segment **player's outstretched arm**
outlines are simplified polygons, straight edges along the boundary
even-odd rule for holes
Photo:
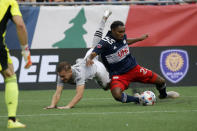
[[[94,52],[92,52],[86,59],[86,66],[92,66],[90,65],[94,64],[93,59],[98,55]]]
[[[138,38],[128,38],[127,41],[128,45],[134,44],[135,43],[139,41],[146,40],[144,39],[148,38],[148,34],[145,34],[140,37]]]
[[[60,99],[62,93],[63,87],[61,86],[57,86],[56,91],[53,96],[52,98],[51,105],[44,108],[45,109],[53,109],[58,107],[56,106],[57,104]]]
[[[108,9],[106,10],[105,10],[102,18],[97,29],[94,34],[92,45],[92,49],[93,48],[99,43],[102,38],[104,27],[105,29],[105,24],[107,20],[112,13],[112,11]]]
[[[71,109],[73,107],[82,99],[85,87],[85,85],[80,85],[78,86],[77,86],[76,90],[76,94],[73,99],[72,99],[68,105],[61,107],[56,107],[59,109]]]
[[[16,26],[17,33],[19,41],[21,45],[22,50],[22,54],[24,58],[26,63],[25,68],[29,68],[32,65],[30,52],[28,46],[28,36],[25,24],[24,23],[23,18],[21,16],[15,15],[17,16],[13,16],[12,19]]]

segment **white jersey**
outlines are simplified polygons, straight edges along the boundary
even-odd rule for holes
[[[96,70],[96,66],[95,65],[93,66],[87,67],[85,64],[85,62],[80,62],[78,63],[74,64],[76,65],[71,66],[72,72],[72,77],[70,81],[67,82],[70,84],[76,84],[77,86],[80,85],[84,85],[87,80],[89,79],[93,79],[93,77],[95,77]],[[61,87],[64,83],[60,80],[62,79],[58,78],[58,85],[61,85]]]
[[[96,59],[92,60],[94,61],[94,64],[91,66],[86,66],[85,56],[85,58],[83,59],[77,59],[75,65],[71,66],[72,72],[72,76],[71,80],[68,81],[69,84],[76,84],[76,86],[83,85],[89,80],[95,78],[98,84],[104,88],[105,88],[110,81],[109,76],[109,74],[104,66],[101,62]],[[64,86],[64,82],[61,80],[59,76],[58,77],[57,86]],[[87,53],[87,55],[89,51],[90,52],[89,50]]]

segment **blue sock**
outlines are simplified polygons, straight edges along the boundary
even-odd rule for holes
[[[139,98],[137,97],[132,96],[125,94],[127,93],[122,93],[121,102],[124,103],[134,102],[139,103]]]

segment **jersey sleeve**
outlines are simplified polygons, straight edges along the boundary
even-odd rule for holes
[[[15,15],[21,16],[22,16],[22,15],[19,8],[18,4],[16,0],[9,0],[11,1],[10,5],[11,3],[11,11],[10,11],[12,16],[17,16]]]
[[[76,86],[83,85],[85,85],[85,76],[84,71],[83,73],[79,73],[76,77],[75,79],[76,83]]]
[[[64,86],[64,84],[62,80],[61,80],[59,76],[58,77],[57,82],[57,86]]]
[[[104,52],[107,46],[107,42],[103,40],[101,40],[95,47],[92,52],[94,52],[98,55]]]
[[[78,80],[76,80],[76,86],[85,85],[85,80],[82,78]]]

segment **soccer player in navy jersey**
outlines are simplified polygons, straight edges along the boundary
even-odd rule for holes
[[[127,37],[125,33],[125,27],[122,21],[114,21],[111,25],[111,30],[107,34],[97,45],[89,56],[86,61],[86,65],[89,66],[93,64],[93,60],[97,55],[101,55],[101,60],[102,58],[103,63],[109,72],[111,80],[110,87],[112,95],[113,96],[115,100],[125,103],[131,102],[140,103],[140,99],[141,98],[128,95],[124,92],[128,87],[131,82],[138,82],[155,84],[157,89],[160,93],[159,98],[175,98],[179,96],[180,95],[176,92],[172,91],[168,92],[166,92],[166,84],[164,78],[163,78],[157,74],[152,71],[138,65],[134,57],[130,53],[128,45],[130,45],[139,41],[145,40],[148,36],[147,34],[143,35],[139,38],[130,39],[129,37],[127,40]]]

